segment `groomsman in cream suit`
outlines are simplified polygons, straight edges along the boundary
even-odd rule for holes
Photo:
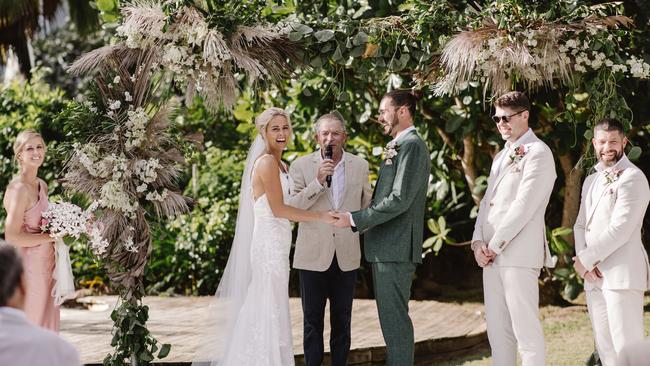
[[[23,275],[23,268],[20,257],[12,246],[0,240],[0,366],[33,366],[37,365],[60,366],[81,366],[78,353],[74,347],[55,333],[35,325],[28,320],[23,310],[26,290]]]
[[[627,142],[622,123],[612,119],[604,119],[594,126],[593,144],[598,163],[595,167],[595,172],[587,177],[583,185],[580,210],[574,228],[576,254],[574,268],[585,280],[584,284],[589,312],[599,356],[605,366],[615,366],[624,346],[642,341],[644,335],[643,318],[643,294],[649,287],[649,271],[648,258],[641,239],[641,228],[650,197],[648,182],[643,172],[630,162],[623,151]],[[650,360],[645,360],[643,364],[649,364]]]
[[[499,366],[515,366],[518,349],[523,366],[545,366],[545,349],[543,333],[539,317],[538,300],[539,296],[538,279],[542,266],[553,266],[545,236],[544,215],[556,177],[554,161],[549,147],[536,136],[528,125],[530,105],[528,98],[521,92],[509,92],[496,99],[493,119],[500,134],[505,141],[505,148],[495,156],[489,177],[487,189],[480,205],[471,245],[478,265],[483,268],[484,296],[488,336],[492,354],[492,364]]]
[[[323,334],[326,300],[330,301],[330,353],[333,366],[346,366],[351,343],[351,312],[357,269],[360,265],[360,246],[358,233],[317,222],[300,222],[293,263],[294,268],[298,269],[304,317],[304,345],[305,365],[310,366],[322,365],[324,355]],[[320,211],[352,211],[367,207],[371,199],[371,190],[368,175],[369,168],[366,160],[346,152],[343,148],[347,138],[345,123],[339,115],[327,114],[319,117],[314,126],[315,133],[320,149],[313,153],[300,158],[291,164],[290,171],[294,186],[289,204],[299,208]],[[331,159],[326,156],[328,146],[331,146]]]

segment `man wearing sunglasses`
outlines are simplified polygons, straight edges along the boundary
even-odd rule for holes
[[[544,215],[556,177],[554,159],[548,146],[538,138],[528,126],[530,102],[523,93],[514,91],[503,95],[496,100],[493,120],[505,143],[504,149],[495,156],[489,176],[487,189],[480,205],[471,245],[478,265],[483,268],[484,296],[488,337],[492,353],[492,365],[515,366],[518,349],[523,366],[545,366],[545,348],[542,328],[539,319],[538,294],[538,279],[542,266],[553,267],[545,236]]]

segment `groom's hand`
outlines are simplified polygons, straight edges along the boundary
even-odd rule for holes
[[[344,228],[351,227],[350,216],[348,212],[330,212],[330,213],[333,217],[337,218],[337,221],[333,225],[340,228]]]

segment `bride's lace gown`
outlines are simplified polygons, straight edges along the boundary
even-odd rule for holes
[[[286,219],[274,217],[265,193],[254,201],[254,226],[251,247],[252,278],[243,304],[238,314],[232,335],[228,341],[228,346],[223,360],[218,366],[282,366],[293,365],[294,361],[289,306],[288,286],[290,266],[289,255],[292,237],[290,222]],[[289,175],[281,171],[280,176],[284,200],[287,201],[291,184]]]

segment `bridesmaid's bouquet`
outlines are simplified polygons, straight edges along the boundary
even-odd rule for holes
[[[66,202],[55,202],[49,204],[48,209],[42,213],[41,230],[48,233],[54,238],[62,238],[66,236],[71,236],[78,240],[80,236],[88,232],[88,226],[92,218],[92,211],[88,210],[85,211],[80,207],[74,204]]]
[[[93,216],[92,212],[97,208],[94,204],[86,210],[74,204],[66,202],[52,202],[42,214],[41,229],[44,232],[48,232],[55,241],[55,266],[53,277],[56,281],[51,293],[57,306],[61,305],[66,299],[74,298],[75,293],[74,280],[69,253],[69,248],[62,239],[65,237],[71,237],[78,239],[83,235],[87,235],[91,229]]]

